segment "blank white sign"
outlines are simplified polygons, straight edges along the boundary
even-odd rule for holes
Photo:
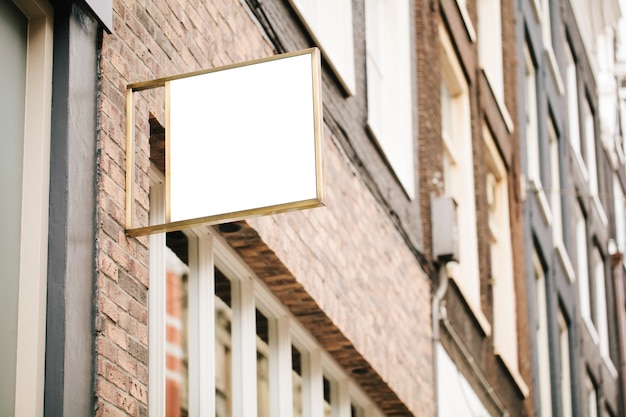
[[[273,59],[173,80],[166,82],[168,101],[166,180],[169,188],[169,222],[183,222],[199,219],[209,220],[217,216],[224,220],[241,218],[241,212],[262,214],[309,206],[316,206],[322,204],[321,175],[321,104],[319,62],[319,52],[315,49]]]

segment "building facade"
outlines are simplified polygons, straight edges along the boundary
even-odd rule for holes
[[[620,1],[548,0],[184,0],[11,0],[0,5],[0,43],[7,56],[0,68],[0,85],[6,99],[0,102],[5,149],[0,156],[1,231],[8,239],[0,258],[7,276],[0,297],[0,416],[284,416],[291,417],[468,416],[623,416],[626,412],[626,300],[624,252],[626,248],[626,34]],[[165,222],[169,90],[141,88],[144,82],[317,47],[321,53],[322,131],[325,207],[139,236],[128,232],[129,223],[139,227]],[[220,175],[253,179],[254,175],[236,150],[216,157],[228,162]],[[237,123],[253,125],[256,115],[234,105]],[[198,189],[210,199],[229,199],[209,189]],[[208,131],[215,119],[208,114],[200,116]]]
[[[623,159],[618,155],[624,149],[618,119],[616,79],[614,69],[616,25],[621,13],[619,2],[585,2],[521,1],[519,6],[521,11],[517,27],[519,73],[520,120],[526,120],[521,129],[525,192],[524,212],[526,265],[529,297],[528,314],[533,362],[534,394],[534,415],[572,416],[623,415],[622,381],[619,372],[623,311],[622,267],[615,264],[621,250],[616,243],[623,235]]]
[[[439,416],[477,415],[533,415],[530,364],[522,231],[516,73],[507,69],[516,65],[515,3],[507,1],[486,1],[462,1],[422,2],[419,16],[422,36],[418,46],[418,74],[420,121],[420,174],[426,254],[436,269],[432,304],[436,362],[436,384]],[[451,201],[456,211],[456,225],[450,226],[450,218],[442,207]],[[455,235],[459,242],[448,250],[446,240]]]
[[[417,133],[414,6],[413,2],[341,1],[318,6],[315,2],[266,2],[228,0],[213,2],[113,2],[113,33],[103,35],[100,64],[97,242],[95,411],[97,415],[216,415],[220,416],[393,415],[435,415],[430,317],[430,278],[424,266],[417,178]],[[321,49],[324,117],[323,145],[327,207],[178,232],[131,238],[125,232],[126,87],[130,84],[314,47]],[[162,92],[137,93],[135,108],[136,177],[133,182],[137,210],[132,214],[140,226],[162,216],[164,163],[162,142],[167,133]],[[249,175],[232,154],[232,171],[223,175]],[[239,114],[242,124],[252,115]]]

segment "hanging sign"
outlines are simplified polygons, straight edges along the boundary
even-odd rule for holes
[[[127,193],[127,232],[132,235],[181,229],[202,224],[214,224],[258,216],[323,205],[323,189],[321,140],[322,124],[321,83],[319,50],[315,48],[260,60],[129,86],[129,112],[135,111],[131,92],[156,86],[165,88],[165,156],[166,210],[165,223],[133,228],[134,193]],[[134,189],[134,116],[129,114],[127,157],[127,191]]]

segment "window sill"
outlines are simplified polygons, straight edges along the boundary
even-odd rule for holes
[[[550,71],[557,87],[558,92],[562,97],[565,91],[563,81],[561,77],[554,52],[551,45],[545,47],[545,52],[548,63],[549,63]]]
[[[523,398],[527,398],[529,394],[529,388],[528,386],[519,372],[518,369],[508,362],[502,354],[495,348],[495,355],[500,361],[515,384],[521,394]]]
[[[596,213],[600,219],[602,223],[603,227],[608,225],[608,219],[605,211],[599,199],[598,195],[593,195],[592,198],[593,203]]]
[[[582,318],[585,325],[592,340],[595,345],[599,345],[599,336],[594,324],[593,323],[589,317],[583,316]]]
[[[538,204],[541,211],[542,217],[546,226],[552,226],[552,214],[548,200],[540,180],[536,179],[530,179],[531,188],[536,195]]]
[[[536,21],[537,23],[541,23],[542,19],[542,9],[539,0],[532,0],[531,2]]]
[[[554,247],[558,258],[561,265],[569,282],[572,283],[575,281],[575,272],[572,264],[564,245],[563,240],[556,242]]]
[[[576,160],[576,164],[583,179],[586,184],[589,180],[589,176],[586,164],[583,159],[582,156],[578,150],[574,149],[573,148],[574,159]]]
[[[617,370],[613,362],[609,357],[604,354],[602,354],[602,359],[604,363],[607,368],[609,373],[614,380],[617,380],[619,375]]]
[[[449,278],[453,280],[465,304],[484,335],[485,336],[491,336],[492,332],[492,328],[491,325],[480,308],[480,307],[475,305],[475,303],[470,301],[470,299],[467,295],[467,292],[463,288],[460,282],[460,279],[454,276],[458,276],[458,270],[453,269],[449,269]]]
[[[466,31],[470,40],[474,43],[476,42],[477,36],[469,14],[465,5],[460,3],[459,0],[456,0],[457,7],[464,23]]]
[[[507,108],[503,98],[496,95],[492,85],[492,83],[484,67],[483,66],[482,70],[492,95],[497,105],[500,114],[505,124],[508,133],[514,133],[514,126],[513,121]]]

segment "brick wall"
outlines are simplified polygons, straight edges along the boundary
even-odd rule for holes
[[[327,206],[323,208],[255,219],[249,222],[314,300],[337,328],[416,416],[434,416],[432,352],[432,338],[430,322],[430,281],[382,208],[361,181],[356,170],[327,134],[325,142],[325,167],[327,175]],[[323,329],[314,329],[315,323],[305,324],[310,331],[323,333]],[[333,350],[332,345],[326,345],[327,350]],[[377,393],[367,392],[375,398]]]
[[[487,122],[509,172],[508,178],[513,265],[517,306],[519,370],[527,385],[532,384],[526,305],[525,275],[523,254],[522,203],[520,194],[519,141],[515,128],[508,133],[497,104],[493,98],[479,65],[477,44],[470,39],[456,1],[446,0],[439,2],[418,2],[417,24],[419,33],[418,58],[420,171],[422,215],[426,255],[431,260],[430,214],[429,197],[440,189],[434,180],[442,170],[443,145],[441,138],[440,92],[441,74],[440,70],[438,24],[442,22],[455,48],[459,62],[464,70],[469,89],[474,160],[475,191],[480,277],[481,309],[488,321],[493,325],[493,295],[490,272],[491,259],[486,194],[486,179],[485,150],[482,134],[483,121]],[[495,355],[492,336],[483,333],[457,286],[452,283],[448,290],[445,300],[448,318],[491,386],[495,394],[512,415],[532,415],[532,400],[528,397],[524,399],[510,376]],[[515,127],[517,124],[517,85],[516,72],[507,69],[516,68],[515,1],[501,1],[503,44],[504,100]],[[453,358],[461,358],[460,353],[449,336],[444,332],[442,342]],[[467,2],[467,11],[474,28],[478,29],[476,2]],[[459,359],[458,365],[465,370],[467,379],[476,382],[475,389],[482,390],[471,370],[463,365]]]
[[[192,1],[161,0],[157,1],[114,0],[114,34],[104,34],[100,67],[101,94],[99,98],[100,124],[99,140],[97,288],[96,393],[97,416],[147,415],[148,350],[147,337],[148,238],[127,238],[124,232],[125,164],[125,90],[127,84],[272,55],[272,49],[244,6],[238,0]],[[384,396],[393,397],[394,409],[422,416],[433,416],[435,412],[432,383],[432,352],[430,328],[430,282],[389,214],[389,210],[364,182],[370,181],[346,154],[327,123],[325,140],[328,206],[324,208],[251,220],[249,224],[311,298],[328,320],[326,324],[348,345],[356,349],[355,356],[371,367],[382,387],[376,399],[383,408],[387,407]],[[146,225],[148,211],[148,156],[149,117],[162,118],[162,109],[156,105],[159,95],[151,94],[137,102],[137,168],[136,185],[138,225]],[[283,17],[283,25],[294,26],[293,16]],[[305,324],[310,330],[315,331],[315,324]],[[246,258],[245,248],[239,248],[240,253]],[[326,73],[325,85],[328,90],[329,79]]]
[[[148,256],[147,238],[129,239],[124,232],[125,208],[125,92],[127,84],[270,55],[272,51],[244,8],[236,0],[215,2],[185,1],[157,1],[115,0],[113,4],[114,34],[104,34],[100,64],[101,95],[99,99],[100,143],[98,189],[97,312],[96,360],[97,364],[96,389],[97,415],[147,415],[148,373],[147,318]],[[163,113],[157,108],[150,108],[150,101],[141,101],[137,108],[138,175],[137,179],[138,211],[136,215],[141,223],[147,220],[147,166],[149,125],[148,120],[150,111],[157,116]]]

